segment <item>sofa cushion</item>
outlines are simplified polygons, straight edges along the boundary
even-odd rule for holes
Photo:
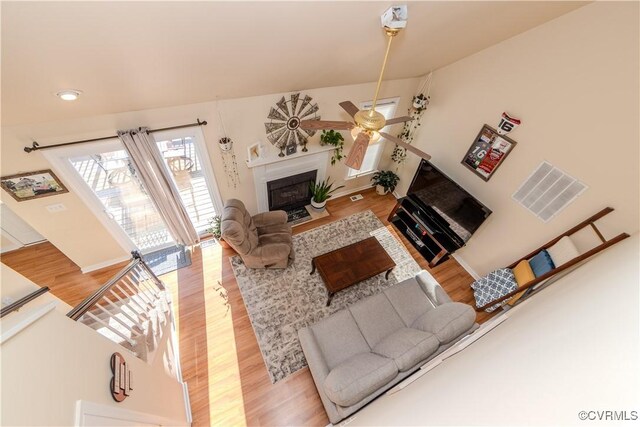
[[[372,348],[384,338],[401,328],[405,327],[404,323],[384,293],[380,293],[369,297],[351,306],[349,309],[359,328],[368,344]]]
[[[471,286],[474,292],[474,296],[477,307],[482,307],[500,298],[517,289],[518,285],[516,281],[512,270],[508,268],[503,268],[494,271],[472,283]],[[486,309],[487,313],[493,311],[505,303],[497,303]]]
[[[316,341],[322,352],[327,365],[330,370],[356,354],[370,351],[370,349],[358,328],[351,314],[348,310],[341,310],[313,325],[310,328]]]
[[[534,274],[537,277],[541,276],[554,269],[555,266],[549,254],[546,250],[542,250],[528,261]]]
[[[329,399],[338,405],[347,407],[357,403],[391,381],[397,375],[398,370],[393,360],[368,352],[354,355],[333,369],[326,378],[324,382],[324,389]]]
[[[292,242],[292,238],[291,234],[281,233],[273,233],[269,234],[259,235],[259,245],[261,246],[274,243],[285,243],[290,245]]]
[[[556,267],[564,264],[581,255],[573,242],[569,236],[564,236],[555,244],[547,249],[547,251],[553,263]]]
[[[388,288],[384,292],[390,302],[393,306],[395,310],[401,318],[405,326],[409,327],[416,319],[430,309],[435,307],[415,278],[411,278]]]
[[[445,292],[437,281],[428,271],[422,270],[415,277],[417,281],[421,286],[428,297],[432,302],[434,306],[440,305],[452,301],[448,294]]]
[[[453,302],[443,304],[429,311],[417,319],[411,327],[434,334],[441,344],[448,344],[473,327],[476,317],[474,309],[469,305],[457,302]]]
[[[410,328],[402,328],[380,341],[372,350],[375,353],[388,358],[393,359],[399,371],[406,371],[414,367],[420,362],[436,351],[440,344],[438,340],[432,333]]]

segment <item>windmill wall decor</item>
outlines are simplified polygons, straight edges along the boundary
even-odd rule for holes
[[[300,96],[300,93],[295,93],[290,95],[288,100],[283,96],[276,104],[275,108],[271,107],[268,117],[270,121],[265,123],[265,128],[267,135],[267,139],[280,150],[279,156],[284,157],[286,151],[287,155],[295,152],[297,145],[303,146],[302,151],[307,152],[306,146],[308,139],[316,133],[316,129],[305,129],[301,128],[301,120],[309,121],[307,120],[317,121],[321,118],[318,114],[319,107],[316,103],[312,103],[312,99],[309,95]]]

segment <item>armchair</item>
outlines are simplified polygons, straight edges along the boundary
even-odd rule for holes
[[[241,257],[248,268],[286,268],[294,258],[291,227],[287,223],[287,214],[283,211],[270,211],[251,216],[241,201],[236,199],[229,199],[225,204],[221,217],[221,234],[224,239]]]

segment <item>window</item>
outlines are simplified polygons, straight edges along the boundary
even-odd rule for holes
[[[382,138],[375,143],[369,145],[361,167],[359,170],[348,168],[347,179],[351,179],[361,176],[370,174],[377,171],[379,162],[385,146],[385,140]],[[376,111],[380,112],[387,119],[394,117],[399,100],[399,98],[389,98],[379,100],[376,106]],[[372,105],[372,101],[368,101],[360,104],[360,109],[370,109]],[[384,127],[381,131],[385,132],[388,131],[388,127]]]

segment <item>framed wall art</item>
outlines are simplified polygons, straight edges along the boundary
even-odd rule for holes
[[[486,123],[482,128],[462,160],[461,163],[487,182],[513,149],[517,143],[509,137],[500,134],[493,128]]]
[[[68,192],[67,188],[63,185],[59,178],[49,169],[39,171],[24,173],[1,177],[0,179],[2,188],[10,194],[17,201],[24,201]]]

